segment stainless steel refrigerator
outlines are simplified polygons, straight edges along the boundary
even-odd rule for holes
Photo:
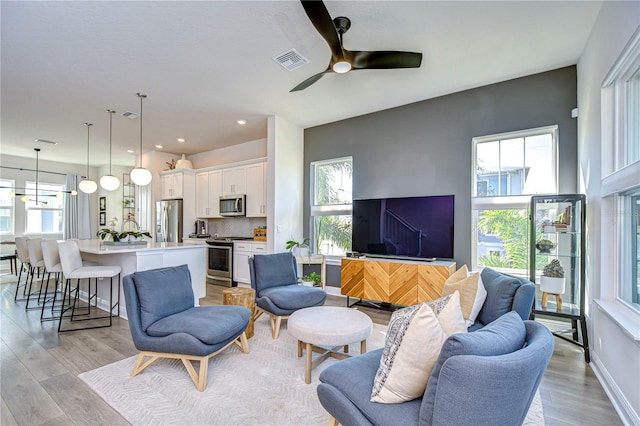
[[[183,199],[175,199],[173,200],[164,200],[156,202],[156,242],[183,242]]]

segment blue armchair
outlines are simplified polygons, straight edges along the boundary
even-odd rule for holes
[[[553,352],[554,340],[550,331],[541,324],[531,321],[523,321],[517,313],[509,312],[476,332],[453,334],[446,340],[429,380],[423,397],[399,404],[383,404],[370,402],[371,392],[383,349],[378,349],[360,356],[344,360],[329,367],[321,373],[317,393],[323,406],[331,416],[331,422],[347,425],[439,425],[510,426],[522,424]]]
[[[529,280],[498,272],[486,266],[481,273],[483,284],[487,292],[487,296],[474,324],[468,330],[473,331],[480,329],[510,311],[516,311],[523,321],[529,319],[532,308],[535,295],[535,285]]]
[[[326,299],[326,293],[319,288],[302,286],[297,284],[297,267],[295,257],[289,252],[262,255],[255,255],[249,259],[251,284],[256,293],[256,318],[265,313],[269,315],[273,339],[277,339],[281,325],[281,321],[288,318],[296,310],[303,308],[323,305]]]
[[[251,313],[248,309],[240,306],[208,306],[194,307],[194,295],[191,283],[191,277],[187,265],[133,273],[124,277],[123,284],[129,325],[135,347],[141,351],[131,375],[135,376],[159,358],[172,358],[181,360],[198,390],[203,392],[206,387],[209,359],[232,344],[237,344],[244,353],[248,353],[249,349],[245,333]],[[194,368],[191,361],[199,361],[199,375]]]

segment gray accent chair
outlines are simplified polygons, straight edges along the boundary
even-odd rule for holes
[[[211,357],[219,353],[232,344],[236,344],[244,353],[249,353],[249,348],[245,333],[251,314],[247,308],[240,306],[194,306],[194,295],[191,283],[191,277],[187,265],[178,266],[133,273],[124,277],[123,284],[129,325],[135,347],[141,351],[131,375],[135,376],[159,358],[181,359],[198,391],[204,391],[207,382],[208,362]],[[191,361],[199,361],[199,375],[194,368]]]
[[[269,314],[273,340],[278,338],[282,320],[287,319],[294,312],[299,309],[316,306],[322,306],[326,299],[326,292],[318,288],[298,285],[297,266],[295,258],[291,252],[260,255],[255,255],[249,259],[251,284],[256,293],[256,319],[263,313]]]
[[[517,313],[509,312],[476,332],[453,334],[446,340],[429,380],[423,397],[399,404],[385,404],[370,402],[371,391],[383,348],[332,365],[321,373],[317,393],[323,406],[331,416],[331,422],[346,425],[395,425],[508,426],[521,425],[526,417],[533,398],[553,353],[554,341],[552,334],[546,327],[533,321],[523,321]]]

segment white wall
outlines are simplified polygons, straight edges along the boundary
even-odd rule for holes
[[[191,160],[195,169],[204,168],[260,158],[267,156],[267,139],[258,139],[260,140],[251,141],[237,145],[222,148],[209,151],[188,156],[187,158]]]
[[[592,351],[592,367],[598,376],[619,414],[627,424],[640,424],[640,346],[640,342],[632,337],[618,322],[613,320],[616,315],[607,315],[591,301],[610,291],[603,287],[612,285],[611,277],[601,277],[601,265],[612,263],[610,250],[601,250],[601,223],[614,220],[602,202],[601,189],[601,83],[631,37],[640,26],[640,2],[603,2],[598,19],[577,65],[578,77],[578,96],[579,118],[578,123],[579,183],[587,198],[587,273],[588,313],[589,335]]]
[[[304,237],[303,224],[303,180],[304,130],[279,117],[271,116],[268,120],[268,140],[267,203],[267,223],[268,235],[267,248],[268,252],[281,252],[285,250],[286,241],[292,237],[300,241]]]

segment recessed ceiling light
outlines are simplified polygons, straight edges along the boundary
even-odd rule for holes
[[[163,147],[163,145],[155,145],[155,148],[160,149],[164,148]]]
[[[135,151],[130,149],[126,151],[128,152],[126,153],[130,153],[133,154],[134,152]]]
[[[241,125],[245,125],[246,123],[246,121],[244,120],[239,120],[238,119],[237,124]]]
[[[183,138],[177,138],[177,141],[180,143],[184,143],[185,141],[185,139]]]

